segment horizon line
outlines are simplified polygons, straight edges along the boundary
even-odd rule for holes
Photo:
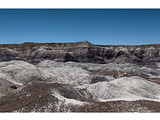
[[[146,44],[126,44],[128,45],[122,44],[95,44],[91,42],[87,41],[83,41],[73,42],[29,42],[25,41],[27,42],[17,43],[0,43],[0,45],[9,45],[24,44],[29,43],[29,44],[33,43],[38,44],[67,44],[82,43],[86,43],[84,42],[88,43],[99,46],[137,46],[152,45],[160,45],[160,43],[156,43]]]

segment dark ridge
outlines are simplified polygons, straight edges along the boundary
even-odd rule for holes
[[[20,44],[0,44],[0,61],[20,60],[24,60],[31,63],[35,64],[40,62],[44,60],[53,60],[58,59],[65,62],[72,61],[76,62],[91,63],[97,63],[101,64],[112,63],[127,63],[150,66],[155,64],[155,62],[160,62],[160,44],[137,45],[95,45],[87,41],[80,41],[82,42],[68,43],[43,43],[27,42]]]

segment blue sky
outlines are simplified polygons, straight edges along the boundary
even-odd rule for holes
[[[0,9],[0,44],[22,43],[25,42],[44,42],[42,43],[48,42],[52,43],[53,42],[59,43],[67,42],[88,41],[95,44],[114,45],[128,45],[151,44],[160,44],[160,9],[152,9],[148,10],[140,9],[133,9],[131,10],[123,9],[90,9],[91,10],[83,9],[30,9],[26,10],[22,9],[17,9],[19,10],[13,9],[8,10],[6,9]]]

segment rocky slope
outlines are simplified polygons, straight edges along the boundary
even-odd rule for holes
[[[106,46],[94,45],[88,42],[80,42],[78,43],[28,43],[8,45],[0,45],[0,112],[160,112],[160,45],[125,46]]]
[[[109,63],[131,63],[141,65],[145,65],[151,67],[156,64],[154,63],[156,62],[160,62],[160,46],[159,44],[147,45],[124,46],[125,45],[95,45],[88,42],[79,42],[75,43],[33,43],[13,44],[8,44],[0,45],[0,61],[20,60],[24,60],[35,64],[47,59],[48,60],[65,61],[63,62],[71,61],[75,62],[94,63],[98,63],[102,64]]]
[[[0,112],[158,112],[160,105],[160,85],[156,82],[160,81],[160,67],[156,68],[150,68],[137,66],[133,64],[117,64],[113,63],[107,64],[80,63],[74,62],[60,62],[49,60],[45,60],[36,65],[31,64],[24,61],[18,60],[15,60],[7,62],[0,62],[0,96]]]
[[[56,83],[33,82],[32,82],[24,87],[19,89],[15,90],[11,93],[6,96],[0,98],[0,112],[160,112],[160,102],[153,101],[149,100],[142,100],[144,99],[133,101],[126,101],[122,100],[103,102],[94,101],[91,94],[86,90],[84,89],[78,89],[68,85]]]

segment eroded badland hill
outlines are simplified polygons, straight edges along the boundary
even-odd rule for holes
[[[160,112],[160,44],[127,46],[128,45],[97,45],[87,42],[79,42],[75,43],[34,43],[12,44],[1,44],[0,47],[0,112]]]

